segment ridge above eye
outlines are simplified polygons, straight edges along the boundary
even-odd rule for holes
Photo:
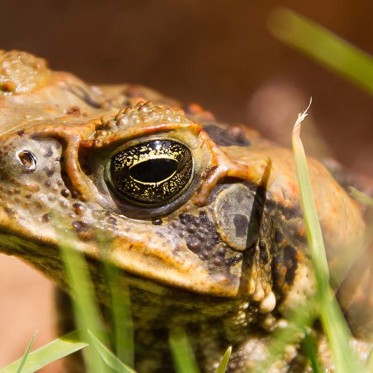
[[[189,186],[193,176],[194,165],[192,154],[187,146],[175,140],[160,139],[156,139],[134,145],[118,152],[110,160],[106,169],[106,181],[111,189],[120,197],[124,198],[128,202],[135,205],[141,205],[145,207],[153,207],[165,204],[173,200],[177,197]]]

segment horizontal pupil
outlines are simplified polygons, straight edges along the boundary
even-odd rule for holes
[[[174,159],[164,158],[159,158],[157,159],[150,159],[139,163],[130,168],[129,172],[132,178],[140,182],[149,183],[155,183],[160,182],[170,177],[174,173],[175,173],[178,167],[178,163]]]

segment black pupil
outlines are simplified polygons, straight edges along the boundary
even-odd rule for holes
[[[130,168],[129,172],[132,178],[138,181],[146,183],[153,183],[160,182],[170,177],[176,172],[178,165],[177,161],[173,159],[167,158],[160,158],[156,159],[150,159],[139,163]]]

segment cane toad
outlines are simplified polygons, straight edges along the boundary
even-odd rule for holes
[[[228,345],[234,346],[227,372],[242,372],[265,357],[268,338],[285,316],[315,292],[315,285],[308,251],[292,152],[265,140],[254,130],[238,125],[224,125],[196,104],[182,105],[151,90],[133,85],[92,87],[69,73],[50,71],[43,60],[26,53],[0,51],[0,251],[6,254],[17,256],[43,272],[62,289],[67,290],[59,249],[62,235],[73,241],[73,247],[86,255],[94,278],[99,302],[108,307],[108,292],[100,274],[100,262],[103,258],[119,269],[129,287],[135,328],[136,368],[139,372],[160,372],[173,371],[167,340],[170,327],[183,325],[187,331],[202,372],[213,372]],[[339,271],[344,253],[361,247],[365,226],[361,208],[319,162],[309,158],[309,166],[331,271]],[[279,372],[293,371],[297,348],[272,370]],[[105,255],[101,246],[104,239]]]

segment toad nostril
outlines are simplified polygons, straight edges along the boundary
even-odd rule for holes
[[[37,161],[35,155],[31,152],[27,150],[22,150],[17,153],[16,156],[19,162],[24,168],[26,172],[32,172],[36,170],[37,168]]]

